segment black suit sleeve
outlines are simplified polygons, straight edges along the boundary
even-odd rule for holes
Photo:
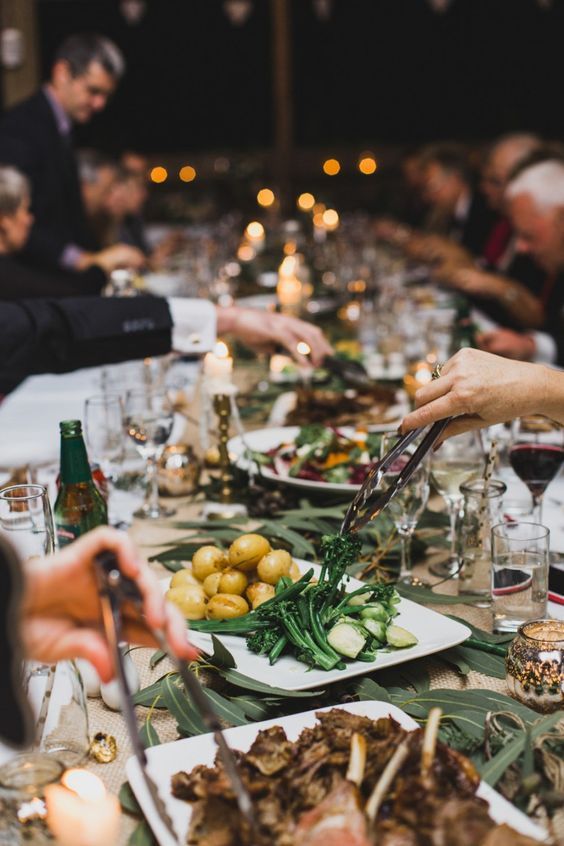
[[[54,300],[28,300],[15,303],[0,302],[0,394],[9,392],[28,375],[49,372],[64,372],[86,367],[163,354],[170,352],[172,321],[167,301],[161,298],[151,297],[102,299],[97,296]]]

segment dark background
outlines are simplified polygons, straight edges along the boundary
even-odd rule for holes
[[[532,129],[555,138],[564,137],[564,0],[555,0],[549,10],[540,9],[535,0],[454,0],[446,14],[435,14],[425,0],[335,0],[331,18],[325,22],[316,17],[310,0],[292,0],[295,140],[299,147],[326,148],[332,144],[361,149],[377,144],[412,144],[440,138],[480,141],[514,129]],[[254,0],[254,10],[242,28],[231,25],[219,0],[148,0],[148,11],[139,25],[127,26],[116,0],[39,0],[40,45],[45,74],[54,48],[67,33],[95,29],[110,36],[123,48],[128,62],[128,73],[109,108],[82,131],[81,142],[113,149],[132,147],[153,153],[168,153],[264,149],[273,143],[270,2]]]

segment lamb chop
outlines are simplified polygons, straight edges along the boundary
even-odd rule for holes
[[[354,733],[351,738],[351,746],[349,764],[345,780],[341,781],[319,806],[303,814],[296,827],[294,838],[294,846],[370,846],[368,835],[366,817],[362,809],[362,801],[359,790],[364,774],[366,759],[366,741],[362,735]]]

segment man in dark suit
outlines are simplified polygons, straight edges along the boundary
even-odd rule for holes
[[[40,91],[5,114],[0,123],[0,162],[14,165],[28,176],[32,187],[32,211],[35,221],[26,250],[26,260],[38,265],[83,270],[95,262],[98,245],[87,223],[80,188],[72,142],[73,123],[85,123],[104,108],[124,71],[125,65],[121,53],[111,41],[99,35],[87,34],[70,36],[58,50],[52,66],[50,79]],[[144,261],[140,253],[135,259],[140,264]]]

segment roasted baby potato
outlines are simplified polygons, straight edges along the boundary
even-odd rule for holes
[[[226,553],[217,547],[210,545],[206,545],[198,549],[194,554],[192,561],[192,570],[197,579],[203,582],[208,575],[215,572],[219,572],[228,566],[228,561]]]
[[[246,595],[251,603],[253,610],[255,609],[264,602],[271,598],[275,595],[275,589],[273,585],[262,582],[255,582],[247,587]]]
[[[249,572],[253,570],[264,556],[271,551],[271,547],[268,541],[260,535],[252,533],[241,535],[232,543],[229,549],[229,565],[245,572]]]
[[[261,558],[257,567],[257,573],[260,580],[271,585],[276,585],[280,578],[290,575],[292,560],[291,556],[286,550],[273,550]]]
[[[180,585],[182,586],[170,588],[166,594],[166,598],[174,604],[188,620],[199,620],[205,618],[206,608],[206,598],[202,588],[194,585]]]
[[[203,588],[205,593],[208,597],[212,597],[219,592],[219,584],[222,573],[220,572],[214,572],[206,577],[203,583]]]
[[[237,569],[225,569],[220,575],[218,592],[221,593],[243,595],[248,584],[248,579],[244,572]]]
[[[231,619],[242,616],[249,612],[249,606],[246,600],[241,596],[233,594],[219,593],[210,599],[207,605],[207,614],[208,618],[218,620],[227,619]]]
[[[200,586],[200,583],[193,573],[191,569],[184,568],[174,573],[171,579],[170,586],[171,588],[182,587],[180,586],[191,585]]]

